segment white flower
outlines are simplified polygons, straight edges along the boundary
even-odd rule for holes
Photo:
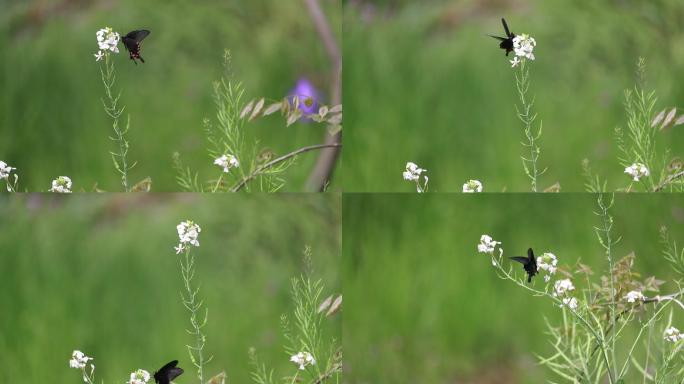
[[[11,172],[11,171],[16,169],[16,168],[11,167],[3,161],[0,161],[0,179],[8,179]]]
[[[214,160],[214,164],[219,166],[223,168],[223,172],[228,173],[230,170],[230,168],[235,168],[239,167],[239,163],[238,159],[234,156],[230,154],[226,155],[225,154]]]
[[[120,34],[114,31],[109,27],[99,29],[96,34],[99,50],[97,54],[95,54],[96,60],[97,61],[101,60],[102,57],[109,52],[119,53],[118,45],[120,38]]]
[[[562,298],[562,304],[560,305],[561,309],[563,306],[567,306],[571,309],[573,310],[577,308],[578,303],[576,298],[572,297]]]
[[[72,358],[69,362],[70,368],[84,369],[89,360],[92,360],[92,358],[87,356],[82,352],[78,350],[74,350],[72,354]]]
[[[427,175],[423,175],[424,181],[422,186],[420,182],[420,177],[423,172],[427,172],[427,170],[418,167],[415,163],[411,162],[407,162],[406,169],[403,173],[404,180],[417,182],[416,183],[417,192],[420,193],[427,191],[427,187],[429,179]]]
[[[198,224],[196,224],[189,220],[187,220],[177,225],[177,230],[179,238],[179,244],[174,248],[178,254],[185,250],[188,245],[192,245],[198,247],[200,246],[198,239],[199,233],[201,229]]]
[[[513,45],[514,51],[516,56],[525,58],[530,60],[534,60],[535,58],[533,51],[536,46],[536,40],[527,34],[520,34],[522,35],[515,36],[513,40]],[[514,65],[512,66],[517,66],[517,63]]]
[[[406,166],[406,170],[403,173],[403,177],[405,180],[412,181],[416,181],[420,179],[420,176],[422,172],[427,171],[423,169],[418,167],[415,163],[411,162],[407,162]]]
[[[664,335],[665,333],[664,339],[671,342],[676,342],[679,340],[684,339],[684,335],[682,335],[678,329],[674,327],[670,327],[665,330]]]
[[[126,383],[131,384],[147,384],[150,379],[150,373],[142,369],[139,369],[131,373],[130,378],[130,380]]]
[[[495,241],[488,235],[485,234],[481,236],[480,243],[477,247],[478,251],[478,252],[482,253],[493,254],[493,253],[495,249],[498,244],[501,244],[501,242]]]
[[[514,60],[510,60],[511,66],[512,67],[516,67],[519,63],[520,65],[520,60],[518,56],[516,56],[512,59]]]
[[[554,296],[561,296],[570,291],[573,291],[575,288],[573,284],[570,279],[562,279],[564,280],[559,280],[555,282],[554,287]]]
[[[545,253],[541,256],[537,257],[537,263],[538,269],[545,271],[544,280],[545,282],[549,282],[551,278],[551,275],[555,274],[557,267],[556,268],[557,263],[557,259],[555,255],[551,253]]]
[[[469,180],[468,182],[463,185],[463,193],[467,193],[482,192],[483,188],[483,186],[481,182],[477,180]]]
[[[639,291],[629,291],[625,297],[629,303],[633,303],[637,301],[641,301],[645,300],[645,296]]]
[[[646,177],[650,175],[650,171],[648,169],[644,164],[640,163],[635,163],[630,166],[625,168],[625,173],[626,173],[632,177],[634,181],[639,181],[641,177]]]
[[[64,193],[71,193],[72,182],[70,178],[66,176],[59,176],[58,178],[52,181],[52,188],[48,190],[51,192]]]
[[[313,356],[308,352],[299,352],[296,354],[291,356],[290,361],[298,365],[300,370],[304,370],[307,365],[313,365],[317,364]]]

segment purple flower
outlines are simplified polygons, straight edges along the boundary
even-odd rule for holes
[[[318,112],[318,93],[311,82],[306,78],[302,76],[297,82],[294,88],[290,93],[290,96],[297,96],[300,100],[299,109],[306,114],[312,114]],[[308,107],[305,102],[309,98],[313,101]]]

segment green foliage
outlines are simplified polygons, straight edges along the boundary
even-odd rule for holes
[[[604,248],[597,242],[593,226],[603,226],[595,214],[597,196],[588,194],[497,194],[465,195],[426,194],[419,197],[399,194],[385,195],[348,194],[343,197],[343,276],[346,309],[343,321],[345,360],[345,379],[351,382],[381,382],[404,383],[427,382],[486,382],[539,383],[549,379],[550,372],[537,364],[535,356],[553,356],[556,352],[553,341],[547,334],[546,321],[562,331],[563,313],[549,301],[529,296],[529,291],[511,287],[510,282],[498,279],[488,257],[475,252],[481,234],[490,234],[503,243],[507,256],[521,255],[531,246],[537,255],[552,251],[559,259],[559,274],[574,273],[585,265],[596,271],[592,280],[608,293],[610,281],[603,282],[598,276],[609,276]],[[673,234],[684,233],[684,225],[681,220],[681,197],[674,195],[617,195],[610,215],[614,216],[611,243],[621,234],[623,239],[610,249],[616,271],[626,271],[613,283],[622,292],[636,286],[626,284],[628,263],[620,261],[632,253],[638,256],[632,263],[632,272],[639,272],[643,277],[628,279],[648,287],[651,275],[668,282],[659,287],[662,293],[676,292],[680,287],[672,281],[680,277],[658,254],[659,227],[665,224]],[[684,319],[678,306],[673,316],[673,325],[680,327]],[[528,287],[543,290],[544,281],[537,275]],[[623,341],[632,340],[638,330],[630,328],[623,331]],[[593,286],[579,278],[574,281],[579,291]],[[661,319],[652,333],[657,334],[666,323]],[[616,348],[618,361],[624,363],[622,349]],[[523,270],[516,263],[515,273],[522,277]],[[628,374],[636,375],[632,366]],[[660,350],[653,346],[652,353]]]
[[[500,33],[503,15],[514,33],[530,33],[537,41],[529,95],[535,95],[535,112],[544,120],[543,165],[553,171],[539,178],[540,191],[559,181],[563,192],[585,191],[581,163],[586,158],[590,160],[595,174],[613,190],[630,182],[617,160],[620,153],[614,142],[614,126],[626,126],[623,90],[634,85],[634,66],[639,56],[647,58],[649,87],[658,90],[659,101],[670,108],[684,106],[684,89],[673,80],[684,77],[684,52],[681,48],[681,21],[684,11],[677,0],[609,2],[571,2],[559,0],[526,0],[515,5],[497,7],[472,0],[454,2],[437,0],[426,2],[349,1],[345,3],[344,42],[344,89],[347,124],[354,133],[345,137],[343,172],[345,191],[413,191],[413,186],[400,178],[406,161],[412,161],[429,170],[431,192],[458,191],[468,179],[483,181],[485,191],[529,192],[530,182],[520,171],[520,122],[512,105],[517,99],[513,69],[495,40],[485,35]],[[673,156],[683,157],[684,131],[680,125],[658,133],[657,148],[672,148]]]
[[[94,3],[64,8],[54,0],[43,2],[30,0],[8,4],[0,16],[0,50],[3,54],[0,75],[0,159],[19,169],[20,190],[45,191],[50,187],[50,181],[59,175],[68,175],[74,180],[74,190],[121,190],[120,174],[113,171],[109,151],[119,152],[110,142],[112,121],[102,110],[103,87],[93,54],[97,49],[95,32],[105,25],[123,33],[143,27],[152,31],[143,43],[142,53],[147,63],[134,65],[125,51],[112,57],[116,66],[116,84],[121,93],[119,101],[131,118],[131,128],[126,138],[130,143],[128,158],[137,160],[138,166],[128,172],[129,186],[146,177],[152,177],[152,191],[178,191],[172,153],[181,152],[185,166],[201,174],[218,175],[217,168],[207,156],[202,120],[216,113],[212,98],[212,82],[221,76],[223,48],[229,48],[234,56],[232,68],[234,74],[244,85],[246,99],[262,94],[277,98],[287,95],[300,77],[307,77],[316,87],[324,99],[329,92],[330,65],[310,17],[301,2],[244,2],[211,0],[198,3],[156,0],[144,2],[125,0],[103,8]],[[328,133],[315,124],[296,123],[286,129],[282,121],[264,119],[250,125],[250,134],[260,139],[260,145],[279,153],[323,140]],[[315,162],[315,156],[301,156],[297,167],[290,170],[284,191],[301,190]],[[338,38],[341,30],[341,8],[338,2],[323,1],[321,5]],[[335,179],[331,188],[340,188]],[[122,115],[121,128],[127,122]],[[42,16],[35,20],[33,11]]]
[[[95,359],[97,383],[119,383],[128,379],[128,374],[139,367],[153,372],[171,359],[178,359],[187,372],[177,382],[191,382],[193,368],[185,347],[196,340],[187,334],[188,314],[180,300],[179,292],[185,291],[178,264],[183,255],[175,255],[173,247],[178,241],[175,225],[189,217],[201,224],[200,247],[195,250],[195,284],[201,284],[203,304],[211,311],[203,331],[208,340],[207,349],[215,359],[205,367],[205,380],[224,369],[228,375],[228,382],[248,382],[250,378],[248,351],[251,346],[257,347],[270,366],[279,371],[294,368],[281,349],[287,341],[278,332],[279,314],[294,311],[290,295],[290,278],[302,272],[301,251],[303,244],[311,244],[319,276],[331,290],[340,291],[339,250],[341,241],[339,199],[331,195],[291,196],[237,195],[225,196],[176,194],[57,196],[32,194],[0,198],[0,215],[13,219],[0,221],[0,248],[13,251],[0,254],[0,270],[8,271],[0,282],[0,307],[7,309],[0,318],[0,353],[8,366],[0,372],[0,382],[67,383],[81,380],[80,373],[66,365],[73,349],[79,349]],[[323,326],[325,333],[339,338],[339,319],[332,316]]]

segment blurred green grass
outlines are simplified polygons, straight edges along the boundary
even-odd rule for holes
[[[416,187],[402,180],[401,174],[407,161],[412,161],[429,171],[431,191],[459,191],[467,179],[480,179],[487,191],[529,191],[531,187],[520,162],[522,126],[513,107],[518,100],[515,88],[514,72],[496,41],[486,35],[502,33],[500,18],[505,17],[514,33],[531,33],[537,40],[536,59],[531,68],[531,93],[536,95],[536,109],[543,124],[541,166],[550,168],[538,183],[545,188],[559,181],[563,191],[584,191],[581,162],[585,157],[590,160],[595,171],[607,178],[611,190],[629,183],[617,159],[618,152],[613,139],[615,126],[626,126],[623,89],[634,87],[636,62],[640,55],[646,58],[648,87],[656,89],[659,101],[655,108],[684,105],[684,90],[676,80],[684,77],[684,9],[679,0],[573,2],[560,0],[482,1],[468,0],[422,2],[348,1],[344,2],[344,97],[346,125],[353,133],[346,136],[343,173],[345,191],[414,192]],[[683,156],[684,130],[681,126],[661,135],[657,146],[673,148],[673,155]]]
[[[206,352],[215,357],[208,367],[211,374],[226,369],[230,382],[249,382],[248,348],[256,347],[261,360],[281,373],[295,369],[282,349],[285,341],[281,334],[280,315],[294,310],[290,295],[290,279],[299,276],[304,269],[302,256],[305,245],[311,245],[315,276],[324,280],[327,293],[340,292],[339,251],[341,244],[339,196],[325,195],[267,197],[263,195],[222,197],[184,194],[57,196],[33,194],[0,199],[0,244],[0,271],[4,272],[0,284],[0,352],[4,366],[0,373],[2,383],[67,383],[81,380],[79,372],[68,367],[72,350],[79,349],[95,358],[97,382],[122,382],[137,368],[153,371],[172,359],[179,359],[186,373],[175,382],[188,384],[195,376],[184,345],[193,341],[185,331],[189,325],[188,315],[179,299],[182,286],[178,257],[173,249],[178,240],[175,225],[182,220],[191,219],[201,225],[200,247],[195,250],[197,271],[195,282],[201,285],[201,294],[209,311]],[[339,339],[341,327],[337,316],[324,324],[325,331]]]
[[[488,234],[501,243],[506,256],[521,255],[530,246],[539,254],[552,251],[559,259],[559,265],[573,266],[579,260],[593,268],[596,278],[607,271],[605,259],[592,227],[598,224],[596,196],[589,194],[534,195],[524,194],[484,194],[480,195],[442,194],[415,195],[399,194],[344,194],[343,199],[343,236],[342,270],[346,308],[343,323],[346,381],[356,383],[540,383],[552,378],[551,374],[536,364],[535,354],[546,355],[551,349],[545,334],[544,315],[554,321],[561,312],[545,300],[533,297],[510,282],[497,278],[488,257],[477,253],[476,247],[482,234]],[[674,292],[672,267],[661,256],[659,229],[665,224],[679,244],[684,230],[684,203],[679,195],[617,195],[612,213],[615,219],[615,233],[623,237],[613,253],[620,258],[634,251],[636,255],[634,270],[646,277],[653,275],[670,283],[662,287],[663,292]],[[674,324],[684,322],[681,314],[675,314]],[[538,288],[543,281],[538,278],[534,283]],[[579,290],[585,286],[576,280]],[[522,275],[522,267],[515,270]]]
[[[60,175],[69,175],[74,181],[74,189],[90,191],[96,183],[101,189],[120,191],[119,178],[115,172],[109,154],[114,144],[108,138],[111,134],[111,123],[103,110],[100,100],[104,92],[98,67],[93,55],[97,47],[94,33],[105,25],[123,33],[142,27],[152,30],[143,47],[144,65],[133,65],[124,49],[116,58],[117,87],[122,90],[121,100],[131,118],[130,159],[139,161],[130,178],[136,182],[151,175],[154,191],[178,191],[172,166],[172,153],[178,150],[185,162],[207,179],[216,177],[219,171],[207,154],[202,121],[215,115],[211,84],[221,76],[224,48],[232,50],[234,79],[245,82],[246,98],[264,96],[276,100],[288,94],[299,77],[310,78],[326,102],[329,89],[329,62],[304,5],[301,1],[224,1],[210,0],[195,2],[158,0],[148,1],[121,0],[116,2],[59,0],[40,1],[0,3],[0,159],[17,168],[21,190],[46,191],[52,179]],[[258,138],[261,145],[282,154],[303,146],[322,142],[326,134],[325,126],[299,123],[286,128],[283,118],[271,117],[247,124],[249,136]],[[300,190],[313,166],[317,153],[302,155],[286,175],[286,190]],[[320,2],[335,33],[341,38],[341,6],[337,0],[325,0]],[[332,182],[331,189],[339,189],[339,183]]]

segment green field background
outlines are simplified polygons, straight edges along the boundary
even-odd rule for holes
[[[498,43],[486,34],[502,35],[501,17],[505,17],[514,34],[528,33],[537,39],[536,59],[531,65],[531,95],[536,96],[535,108],[543,125],[540,165],[549,169],[539,180],[540,190],[559,182],[563,191],[584,191],[581,161],[589,158],[595,171],[607,179],[610,190],[625,186],[630,182],[617,160],[618,152],[613,138],[615,126],[626,126],[623,89],[634,87],[637,58],[641,56],[646,59],[647,88],[657,90],[659,109],[684,105],[684,89],[678,79],[684,78],[684,5],[678,0],[628,1],[614,0],[596,1],[534,0],[508,1],[350,1],[344,2],[344,97],[346,125],[349,130],[345,143],[343,174],[345,191],[412,192],[416,186],[403,180],[401,174],[408,160],[428,170],[431,192],[459,191],[468,179],[481,179],[486,191],[530,191],[530,184],[523,171],[521,160],[522,123],[517,119],[514,104],[518,101],[513,70]],[[671,147],[673,155],[684,157],[684,128],[679,126],[658,136],[658,148]]]
[[[139,162],[128,179],[136,182],[148,176],[153,179],[152,191],[179,191],[172,166],[172,154],[177,151],[188,165],[200,172],[200,180],[215,179],[221,173],[207,153],[208,145],[204,137],[203,119],[215,117],[212,83],[222,75],[224,49],[232,50],[234,79],[244,83],[246,99],[264,96],[272,100],[287,96],[300,77],[307,77],[319,91],[323,102],[329,102],[330,64],[303,1],[250,0],[202,1],[154,0],[148,1],[125,0],[117,1],[28,0],[0,2],[0,159],[17,168],[21,190],[44,191],[50,188],[50,181],[60,175],[71,176],[75,190],[91,191],[94,186],[111,191],[121,191],[119,176],[115,173],[109,153],[113,149],[111,121],[105,114],[100,101],[104,94],[98,66],[93,56],[97,49],[95,32],[107,25],[124,34],[133,29],[147,28],[152,32],[144,42],[142,52],[146,64],[134,65],[120,44],[121,54],[115,56],[118,89],[122,90],[121,101],[131,119],[129,159]],[[304,146],[323,142],[326,130],[324,125],[299,123],[286,128],[284,118],[273,116],[245,124],[248,139],[258,138],[262,148],[269,148],[280,155]],[[318,154],[312,151],[299,157],[298,163],[287,172],[285,190],[301,190]],[[322,0],[321,4],[337,38],[341,38],[342,15],[339,0]],[[339,182],[332,180],[331,189],[339,188]]]
[[[134,369],[141,368],[153,372],[171,359],[178,359],[186,373],[174,381],[180,384],[198,382],[185,347],[193,340],[185,331],[189,326],[189,317],[180,300],[182,285],[178,256],[173,248],[178,242],[175,225],[190,218],[201,226],[200,247],[195,249],[197,271],[195,279],[208,312],[206,353],[215,356],[207,368],[210,375],[225,370],[231,383],[249,383],[248,349],[255,346],[262,361],[276,369],[276,375],[292,374],[296,369],[283,350],[280,315],[294,310],[290,294],[290,280],[305,271],[302,256],[305,245],[311,245],[314,274],[326,284],[324,295],[342,291],[338,272],[341,238],[339,197],[328,195],[266,197],[262,195],[223,197],[182,194],[145,196],[126,195],[50,196],[34,194],[0,199],[0,272],[0,352],[4,367],[0,372],[0,383],[82,383],[79,371],[69,368],[68,361],[76,348],[95,358],[97,383],[123,383]],[[324,333],[340,338],[340,321],[337,315],[324,323]]]
[[[446,194],[413,195],[399,194],[346,194],[343,198],[343,276],[346,312],[343,320],[346,378],[349,383],[466,383],[470,384],[501,383],[540,383],[559,378],[538,365],[534,355],[546,355],[552,349],[545,334],[544,316],[554,322],[561,311],[546,300],[532,296],[512,283],[498,278],[487,256],[477,253],[480,236],[486,233],[501,242],[506,256],[521,255],[531,246],[537,254],[552,252],[559,258],[559,265],[574,266],[578,260],[593,267],[595,280],[607,271],[607,263],[593,229],[600,221],[593,212],[597,209],[596,196],[588,194],[537,195],[519,194],[450,195]],[[684,239],[684,200],[679,196],[617,195],[612,213],[615,219],[614,232],[623,239],[614,249],[614,256],[620,258],[634,251],[636,255],[634,269],[645,277],[653,275],[669,282],[661,288],[664,293],[676,291],[670,266],[661,255],[659,228],[665,224],[680,245]],[[684,326],[682,311],[675,311],[673,325]],[[543,280],[536,276],[533,285],[543,288]],[[575,280],[578,291],[587,285]],[[522,267],[515,270],[522,275]]]

